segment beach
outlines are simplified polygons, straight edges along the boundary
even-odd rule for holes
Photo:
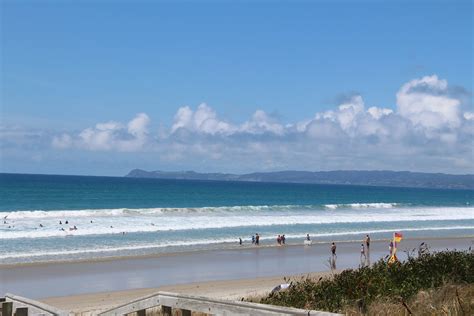
[[[202,181],[36,175],[4,175],[0,185],[2,222],[0,226],[0,295],[9,293],[43,301],[67,310],[88,311],[113,305],[160,290],[229,299],[264,295],[288,277],[296,278],[309,274],[316,277],[330,273],[331,242],[335,241],[337,246],[336,271],[360,266],[360,245],[368,233],[371,238],[370,259],[372,263],[389,255],[389,242],[395,232],[404,234],[396,255],[403,260],[424,241],[434,251],[449,249],[467,250],[473,245],[474,233],[474,191],[463,190],[397,188],[360,186]],[[285,234],[286,245],[277,246],[277,236]],[[313,243],[310,247],[302,245],[308,233]],[[260,246],[253,245],[250,239],[258,233]]]
[[[230,250],[213,250],[151,256],[70,262],[44,263],[0,266],[1,281],[0,293],[7,292],[40,300],[56,307],[78,311],[85,311],[110,306],[160,290],[218,298],[231,299],[264,295],[280,283],[285,283],[284,277],[299,278],[306,275],[317,277],[331,273],[328,261],[330,256],[329,243],[323,242],[309,246],[297,245],[253,247],[245,246],[240,249]],[[459,238],[427,239],[411,239],[403,240],[398,249],[398,255],[401,260],[406,259],[406,251],[416,249],[423,240],[433,252],[448,249],[466,250],[473,246],[474,236]],[[357,268],[360,262],[359,257],[360,242],[337,242],[337,271],[348,268]],[[378,240],[371,243],[370,255],[372,263],[388,254],[388,240]]]

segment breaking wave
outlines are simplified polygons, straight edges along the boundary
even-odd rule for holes
[[[398,207],[393,203],[389,208],[386,202],[382,206],[362,206],[358,204],[354,207],[343,207],[337,208],[337,212],[330,208],[313,208],[306,206],[252,206],[200,208],[134,209],[90,210],[68,211],[23,211],[10,213],[6,220],[7,224],[0,224],[0,239],[37,238],[119,234],[124,233],[144,233],[172,231],[241,228],[250,227],[288,226],[297,225],[339,224],[401,222],[416,222],[420,223],[434,221],[474,220],[474,207]],[[71,229],[77,225],[77,230]],[[67,218],[68,224],[64,224]]]
[[[334,209],[389,208],[403,205],[399,203],[353,203],[351,204],[337,204],[315,205],[265,205],[255,206],[251,205],[239,206],[204,207],[176,208],[142,208],[132,209],[128,208],[106,209],[61,210],[50,210],[52,211],[40,210],[8,211],[0,213],[3,218],[8,219],[28,219],[57,218],[98,217],[131,216],[154,216],[172,214],[181,214],[232,213],[244,212],[287,211],[300,211],[311,210]]]

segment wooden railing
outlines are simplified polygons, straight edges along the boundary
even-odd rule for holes
[[[292,308],[238,301],[230,301],[214,299],[203,297],[180,294],[165,292],[158,292],[129,302],[92,315],[103,316],[108,316],[125,315],[134,313],[138,316],[145,316],[147,313],[147,309],[153,309],[160,308],[162,316],[170,316],[174,313],[179,310],[179,314],[183,316],[191,316],[192,312],[211,315],[254,315],[256,316],[285,315],[318,316],[341,315],[332,313]],[[40,315],[63,316],[75,315],[72,313],[64,311],[40,302],[11,294],[6,294],[4,298],[0,298],[0,316],[17,316]]]
[[[0,298],[1,316],[14,316],[42,315],[61,316],[68,316],[70,313],[56,308],[40,302],[19,296],[7,293],[4,298]]]
[[[161,313],[165,316],[171,316],[174,308],[180,310],[182,316],[190,316],[192,312],[196,312],[214,315],[253,315],[257,316],[262,315],[294,315],[319,316],[340,315],[332,313],[276,306],[246,302],[220,300],[203,297],[180,294],[165,292],[158,292],[122,305],[100,312],[98,316],[107,316],[126,315],[132,313],[137,313],[137,316],[146,316],[146,309],[155,308],[161,306]]]

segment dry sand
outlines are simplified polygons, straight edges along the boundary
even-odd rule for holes
[[[54,297],[40,300],[43,302],[61,309],[71,311],[77,314],[88,315],[92,313],[112,307],[134,299],[148,295],[158,291],[164,291],[223,299],[232,300],[240,300],[243,298],[260,297],[266,295],[277,285],[288,282],[292,279],[299,279],[304,277],[319,278],[325,276],[330,276],[331,272],[317,272],[315,273],[293,275],[285,280],[283,276],[235,280],[204,282],[181,285],[173,285],[156,288],[139,289],[123,291],[108,292],[60,297]]]

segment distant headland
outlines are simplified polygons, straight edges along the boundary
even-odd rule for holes
[[[216,173],[200,173],[192,171],[178,171],[174,172],[158,171],[147,171],[139,169],[134,169],[124,177],[139,178],[174,179],[193,180],[228,181],[266,182],[289,183],[335,184],[400,187],[432,188],[453,189],[474,189],[474,174],[461,175],[457,175],[438,173],[427,173],[403,171],[350,171],[346,170],[313,172],[309,171],[288,171],[266,172],[259,172],[244,174]]]

